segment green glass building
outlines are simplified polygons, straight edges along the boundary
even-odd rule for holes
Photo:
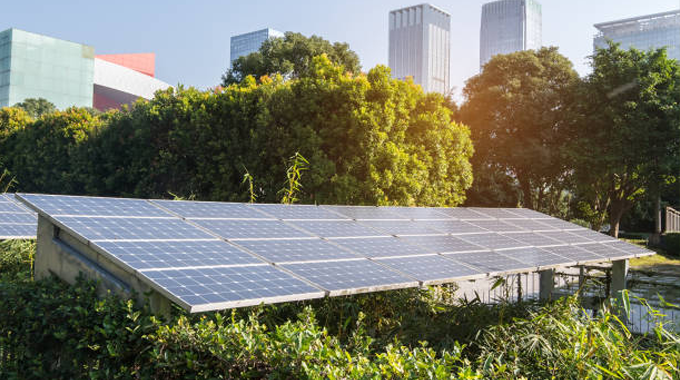
[[[93,103],[94,60],[94,47],[15,29],[0,31],[0,107],[12,106],[28,98],[45,98],[54,104],[60,110],[71,106],[92,107]]]

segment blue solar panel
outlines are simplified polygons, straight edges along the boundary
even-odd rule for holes
[[[327,238],[360,237],[379,236],[387,236],[388,234],[360,224],[353,221],[344,221],[295,221],[290,223],[295,226],[303,229],[316,236]]]
[[[559,231],[559,229],[548,225],[543,223],[539,220],[527,219],[513,219],[508,221],[511,224],[530,231]]]
[[[119,241],[100,242],[95,244],[122,262],[136,270],[180,268],[189,267],[203,267],[226,266],[257,264],[263,264],[263,261],[249,254],[222,240],[212,240],[210,241],[143,241],[139,242]]]
[[[257,305],[263,303],[272,303],[310,299],[324,297],[324,292],[270,265],[257,266],[149,271],[143,272],[144,276],[188,306],[191,312],[198,312]]]
[[[146,200],[136,199],[114,198],[104,198],[73,196],[49,195],[19,194],[19,196],[41,211],[54,217],[59,216],[98,216],[107,217],[111,216],[126,217],[171,217],[171,215],[155,206]]]
[[[515,259],[506,256],[497,252],[490,252],[485,252],[466,253],[446,254],[445,256],[461,262],[488,273],[492,274],[500,272],[508,272],[522,270],[530,270],[535,269],[533,265],[527,264]]]
[[[363,206],[321,206],[327,209],[339,214],[345,217],[353,219],[381,219],[385,220],[396,219],[410,219],[390,211],[384,208]]]
[[[319,239],[293,239],[289,240],[260,240],[240,241],[236,244],[241,246],[273,263],[287,263],[296,262],[319,261],[335,260],[356,258],[361,257],[326,241]]]
[[[279,219],[292,220],[304,220],[343,219],[349,219],[351,218],[341,216],[326,209],[318,206],[302,205],[267,204],[254,204],[250,206],[271,216]]]
[[[446,215],[455,219],[464,220],[477,220],[494,219],[489,216],[472,210],[467,208],[436,208],[436,210]]]
[[[613,237],[585,228],[577,227],[577,230],[569,231],[569,233],[589,240],[595,242],[615,242],[619,240]]]
[[[0,224],[29,224],[35,227],[37,226],[37,216],[26,212],[24,213],[4,213],[0,214]]]
[[[383,264],[417,279],[424,285],[431,285],[449,282],[483,274],[483,272],[457,262],[438,255],[410,257],[387,259],[379,259],[378,261]]]
[[[567,244],[577,244],[590,243],[594,242],[593,240],[570,232],[562,231],[557,231],[555,232],[541,232],[541,234],[560,241]]]
[[[558,229],[565,230],[578,230],[583,229],[583,228],[579,226],[572,223],[567,222],[563,220],[555,218],[551,218],[549,219],[544,219],[538,220],[543,224],[545,224]]]
[[[179,219],[141,218],[115,218],[93,217],[58,217],[57,220],[70,228],[76,233],[89,240],[95,241],[102,240],[181,240],[214,239],[211,235]]]
[[[512,213],[524,218],[537,219],[553,219],[553,218],[547,215],[530,209],[522,208],[513,208],[509,209],[505,209]]]
[[[365,257],[387,257],[410,256],[422,255],[436,252],[432,251],[428,251],[428,249],[407,243],[404,239],[393,237],[378,237],[376,238],[357,238],[339,239],[332,241],[335,243]]]
[[[408,220],[398,221],[382,221],[375,220],[371,221],[363,221],[360,223],[390,235],[400,236],[427,235],[431,235],[442,234],[438,230],[431,229],[420,221],[412,221]]]
[[[506,250],[500,252],[504,255],[516,260],[535,267],[543,267],[559,265],[565,265],[565,258],[563,257],[538,248],[530,247],[532,248],[525,248]]]
[[[570,261],[574,261],[579,263],[584,262],[589,262],[596,261],[602,259],[602,256],[592,253],[583,249],[578,246],[558,246],[554,247],[545,247],[540,249],[563,257]]]
[[[448,220],[446,221],[419,221],[418,223],[434,230],[438,231],[442,233],[456,235],[472,233],[481,233],[488,232],[487,230],[464,221],[454,220]]]
[[[482,251],[487,249],[485,247],[471,243],[461,239],[460,237],[448,236],[422,236],[420,237],[404,237],[403,239],[407,242],[421,247],[431,252],[433,251],[439,253],[462,252],[467,252]]]
[[[617,241],[609,244],[611,246],[623,252],[628,255],[637,255],[646,256],[651,255],[656,253],[654,252],[639,246],[632,244],[626,243],[621,241]]]
[[[491,208],[478,208],[474,207],[476,208],[471,208],[472,210],[488,216],[492,218],[503,219],[522,219],[523,217],[512,211],[515,209]]]
[[[488,249],[503,249],[527,247],[530,245],[506,236],[494,233],[488,233],[486,234],[462,235],[460,238],[477,245],[482,246]]]
[[[297,275],[318,286],[329,291],[331,295],[354,294],[358,293],[392,289],[412,287],[419,286],[418,282],[367,259],[348,261],[333,261],[317,263],[289,264],[281,265]]]
[[[236,203],[214,202],[181,201],[159,200],[154,200],[153,203],[175,214],[185,218],[208,218],[231,219],[273,219],[272,217],[260,212],[246,204]]]
[[[617,257],[622,255],[622,252],[617,249],[609,244],[594,243],[592,244],[588,244],[578,245],[578,247],[603,258],[608,259],[613,256]]]
[[[476,226],[484,229],[490,232],[512,232],[527,231],[511,223],[499,220],[480,220],[478,221],[469,221],[468,223],[472,224]]]
[[[521,242],[531,246],[540,247],[561,245],[565,245],[566,243],[560,241],[549,237],[544,235],[540,233],[534,233],[530,232],[528,233],[507,233],[502,235],[504,235]]]
[[[218,219],[212,220],[207,220],[200,219],[191,221],[211,231],[221,237],[227,239],[266,239],[299,238],[310,237],[313,236],[297,229],[286,223],[276,220],[222,220]]]
[[[451,218],[444,213],[440,212],[435,208],[421,207],[382,207],[382,209],[385,209],[402,217],[410,219],[419,220],[447,220]]]
[[[0,240],[11,239],[35,239],[37,232],[37,225],[35,224],[30,225],[26,224],[0,224]]]

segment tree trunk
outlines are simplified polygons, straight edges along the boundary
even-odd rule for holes
[[[610,235],[613,237],[618,238],[619,232],[620,222],[625,211],[626,211],[625,206],[622,201],[611,202],[610,221]]]
[[[518,176],[518,180],[520,183],[523,199],[523,207],[534,210],[535,208],[533,201],[530,182],[528,178],[522,178]]]

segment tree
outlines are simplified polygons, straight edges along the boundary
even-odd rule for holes
[[[283,38],[273,38],[264,42],[258,51],[238,58],[232,63],[232,67],[222,76],[222,85],[226,86],[243,81],[248,76],[252,76],[257,79],[266,75],[271,76],[278,73],[285,78],[296,78],[310,74],[313,58],[320,55],[325,54],[334,64],[343,66],[345,71],[357,74],[361,71],[358,55],[350,49],[348,43],[332,43],[318,36],[306,37],[299,33],[286,32]]]
[[[595,55],[591,57],[593,73],[588,76],[580,92],[579,117],[571,144],[571,155],[575,163],[575,175],[582,207],[593,216],[596,228],[603,223],[608,214],[612,236],[618,236],[620,222],[624,214],[634,206],[647,191],[658,192],[665,182],[672,182],[680,171],[680,67],[677,62],[668,58],[665,49],[644,52],[633,49],[627,51],[621,50],[618,44],[610,43],[606,49],[598,49]]]
[[[23,102],[17,103],[14,107],[20,108],[27,112],[30,116],[34,118],[38,118],[44,115],[48,114],[53,113],[57,110],[55,105],[49,101],[43,98],[27,98]]]
[[[556,47],[495,56],[487,63],[480,74],[468,80],[464,89],[466,101],[461,108],[461,118],[471,129],[476,152],[473,162],[474,171],[482,180],[473,187],[471,199],[484,199],[485,205],[505,205],[514,198],[508,192],[508,187],[517,185],[523,206],[556,213],[569,172],[561,147],[571,117],[566,107],[570,104],[573,89],[579,78],[569,60],[558,52]],[[487,187],[496,183],[504,188],[497,192]],[[506,195],[497,199],[487,199],[495,194]]]

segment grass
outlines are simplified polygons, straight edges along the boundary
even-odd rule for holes
[[[632,269],[657,272],[661,274],[678,275],[680,276],[680,259],[669,254],[662,249],[654,247],[646,247],[646,243],[645,240],[639,239],[623,239],[624,241],[642,246],[646,248],[654,250],[658,254],[651,256],[632,259],[630,261],[630,265]]]

